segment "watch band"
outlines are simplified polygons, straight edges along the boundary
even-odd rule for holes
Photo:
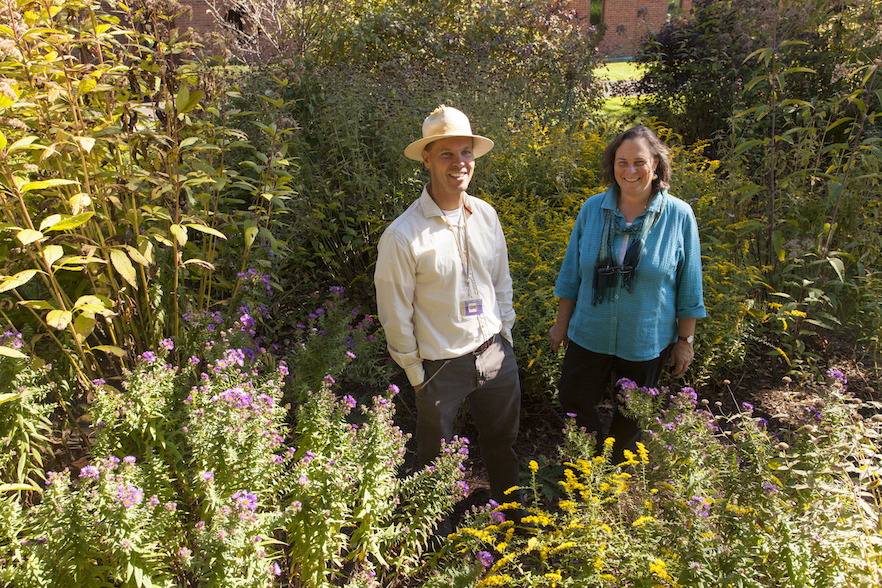
[[[678,336],[678,340],[685,341],[690,344],[693,344],[694,340],[694,335],[690,335],[686,337],[680,336]]]

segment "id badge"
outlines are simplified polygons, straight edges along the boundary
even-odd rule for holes
[[[483,310],[482,303],[481,299],[476,299],[472,300],[466,300],[461,303],[461,311],[463,316],[475,316],[483,314]]]

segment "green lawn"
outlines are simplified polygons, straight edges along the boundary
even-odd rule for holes
[[[637,79],[642,77],[643,69],[641,65],[634,62],[625,61],[619,62],[609,62],[600,67],[595,70],[597,77],[612,81],[629,80]]]

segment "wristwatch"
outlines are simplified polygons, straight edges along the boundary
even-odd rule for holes
[[[680,336],[678,336],[678,340],[683,341],[685,341],[690,344],[693,344],[694,340],[694,335],[691,335],[686,337]]]

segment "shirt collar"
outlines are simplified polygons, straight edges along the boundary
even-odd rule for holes
[[[604,194],[604,199],[602,203],[602,208],[617,211],[617,192],[615,187],[611,185]],[[656,212],[660,212],[662,203],[664,199],[659,196],[663,194],[667,194],[666,190],[659,190],[654,196],[645,212],[651,211]]]
[[[443,217],[444,215],[440,208],[428,193],[426,184],[423,189],[420,199],[423,212],[426,218],[430,218],[436,216]],[[471,197],[467,192],[464,196],[464,203],[466,211],[469,216],[472,214],[473,207],[471,205]]]

